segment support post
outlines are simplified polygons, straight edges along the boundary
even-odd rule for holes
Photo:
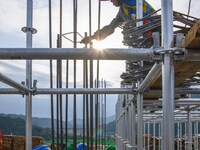
[[[26,146],[26,150],[31,150],[32,148],[32,96],[31,92],[28,92],[27,96],[26,94],[26,141],[25,139]],[[26,85],[29,90],[32,86],[32,60],[27,60],[26,63]],[[27,0],[27,28],[32,28],[32,24],[33,8],[33,4],[32,0]],[[32,48],[32,34],[31,30],[28,30],[26,33],[26,47],[28,48]]]
[[[143,94],[139,92],[137,94],[137,132],[138,130],[137,135],[137,146],[138,150],[142,150],[143,148]],[[143,18],[143,0],[137,0],[136,2],[137,6],[137,10],[136,14],[137,16],[136,18],[138,19]],[[137,85],[139,87],[141,83],[142,79],[140,80],[138,80]],[[140,26],[144,23],[142,22],[138,22],[137,26]],[[143,62],[141,62],[141,67],[143,66]]]
[[[136,113],[135,103],[131,102],[132,117],[132,130],[131,128],[132,133],[131,131],[132,136],[132,140],[131,145],[133,146],[133,150],[135,150],[136,142],[136,115],[135,111]]]
[[[189,109],[187,112],[187,134],[188,134],[187,138],[188,136],[187,141],[187,146],[188,148],[186,149],[191,150],[192,150],[192,125],[191,116],[191,112]]]
[[[138,150],[142,150],[143,148],[143,95],[139,93],[137,95],[137,144]]]
[[[174,69],[173,58],[173,54],[165,52],[164,57],[162,65],[162,87],[163,91],[162,94],[163,100],[162,104],[163,108],[163,123],[162,128],[163,136],[162,149],[165,150],[174,150]],[[172,48],[173,46],[173,7],[172,0],[162,0],[162,47],[164,47],[164,49]]]

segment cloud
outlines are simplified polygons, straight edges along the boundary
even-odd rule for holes
[[[4,0],[0,6],[0,47],[25,47],[26,43],[26,34],[21,31],[22,27],[26,26],[26,1],[18,0]],[[33,47],[49,47],[49,31],[48,1],[34,0],[33,2],[34,6],[33,17],[33,27],[37,29],[37,34],[33,35]],[[102,78],[107,81],[107,87],[120,87],[120,74],[125,71],[125,65],[124,61],[100,61],[100,79]],[[25,113],[25,100],[19,95],[0,95],[0,112],[23,114]],[[0,72],[12,78],[18,82],[25,81],[25,61],[7,60],[5,61],[0,61]],[[49,61],[45,61],[33,60],[33,79],[38,80],[38,87],[49,87]],[[33,116],[40,116],[45,117],[50,116],[50,98],[46,95],[38,95],[33,97]],[[89,32],[89,19],[88,2],[80,1],[78,4],[78,32],[83,36],[85,31]],[[63,1],[63,33],[73,32],[73,8],[72,1]],[[101,27],[110,23],[110,22],[116,15],[119,9],[112,6],[112,3],[108,2],[102,2]],[[56,47],[57,34],[59,33],[59,1],[52,1],[52,17],[53,47]],[[117,28],[115,33],[102,42],[107,48],[119,48],[124,47],[122,43],[123,38],[121,33],[121,29]],[[97,0],[92,0],[92,33],[96,31],[98,24],[98,9]],[[174,0],[174,10],[181,11],[179,12],[187,13],[188,7],[188,1],[178,0]],[[115,104],[117,99],[117,95],[108,95],[107,98],[108,103],[107,108],[109,114],[114,114]],[[83,76],[82,71],[82,62],[77,60],[77,87],[82,87],[82,80]],[[191,15],[199,17],[199,5],[197,0],[193,0],[192,3]],[[73,60],[70,60],[69,65],[70,68],[69,73],[69,87],[73,87]],[[82,97],[77,95],[77,100],[78,116],[81,116],[82,112]],[[161,0],[158,2],[154,0],[147,0],[155,9],[159,9]],[[54,85],[56,85],[56,60],[54,60],[53,65]],[[65,75],[66,70],[65,61],[63,61],[63,71],[62,75],[63,79],[63,88],[65,85]],[[72,43],[64,39],[63,40],[63,47],[73,47]],[[72,115],[72,110],[73,96],[70,95],[70,104],[69,111]],[[96,78],[96,61],[94,61],[94,78]],[[77,47],[84,47],[84,45],[78,44]],[[5,87],[5,84],[0,84],[0,87]],[[69,38],[73,39],[72,34]],[[66,102],[63,99],[63,104]]]

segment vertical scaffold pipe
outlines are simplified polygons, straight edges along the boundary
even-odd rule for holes
[[[30,91],[26,96],[26,150],[31,150],[32,148],[32,95]],[[26,63],[26,86],[30,89],[32,86],[32,60],[27,60]],[[33,1],[31,0],[27,0],[27,28],[32,28],[32,24],[33,10]],[[32,33],[30,29],[26,34],[26,47],[28,48],[32,48]]]
[[[133,150],[135,150],[135,145],[136,147],[135,143],[136,145],[136,108],[135,103],[131,102],[131,106],[132,116],[132,125],[131,132],[132,136],[131,145],[133,146]]]
[[[138,149],[142,150],[143,148],[143,94],[142,94],[138,92],[137,95],[137,145]],[[143,17],[143,0],[137,0],[137,14],[136,12],[137,16],[137,19],[139,19]],[[141,83],[141,80],[138,80],[137,84],[138,84],[137,86],[139,87]],[[143,22],[138,22],[137,26],[139,26],[143,24]]]
[[[191,112],[189,109],[187,112],[187,132],[188,136],[187,143],[187,150],[192,150],[192,125],[191,116]]]
[[[179,144],[180,136],[179,138],[180,132],[180,122],[178,120],[177,127],[177,149],[179,150]]]
[[[180,148],[179,149],[181,150],[182,148],[182,137],[183,133],[182,128],[183,123],[180,122]]]
[[[163,135],[162,133],[163,139],[162,149],[165,150],[174,150],[174,70],[173,59],[173,55],[169,53],[165,53],[164,55],[164,59],[162,65],[162,89],[163,89],[162,93],[163,101],[162,99],[163,117],[163,124],[162,129]],[[172,48],[174,44],[173,43],[173,7],[172,0],[162,0],[162,47],[165,49]]]

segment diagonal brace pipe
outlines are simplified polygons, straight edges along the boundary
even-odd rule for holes
[[[30,92],[32,90],[29,89],[25,86],[19,83],[18,83],[10,78],[6,76],[1,73],[0,74],[0,81],[16,89],[26,93]]]

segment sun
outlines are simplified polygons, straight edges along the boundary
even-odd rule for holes
[[[104,42],[102,41],[93,41],[93,48],[97,50],[101,51],[106,48],[106,46]]]

